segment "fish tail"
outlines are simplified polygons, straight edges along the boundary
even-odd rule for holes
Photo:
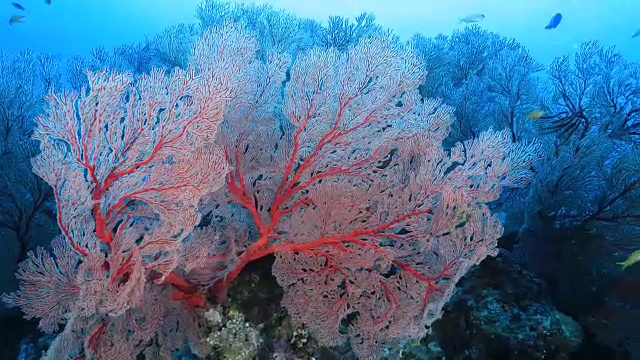
[[[620,265],[622,266],[622,271],[624,271],[629,265],[625,262],[618,262],[615,264]]]
[[[551,27],[552,26],[549,25],[545,26],[545,29],[551,29]]]

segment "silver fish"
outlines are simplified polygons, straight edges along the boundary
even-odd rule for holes
[[[480,21],[484,19],[486,15],[482,14],[470,14],[463,18],[461,18],[459,19],[459,23],[463,23],[463,22],[468,24],[471,23],[475,23]]]

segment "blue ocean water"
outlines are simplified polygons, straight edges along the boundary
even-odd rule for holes
[[[514,38],[527,47],[538,60],[548,64],[557,55],[573,52],[582,41],[597,40],[608,46],[615,45],[620,52],[631,59],[638,60],[637,43],[631,37],[638,27],[636,15],[640,6],[637,2],[629,0],[615,0],[607,2],[568,0],[546,0],[533,3],[522,0],[505,3],[481,0],[471,1],[460,0],[435,2],[428,4],[419,1],[403,0],[391,3],[360,1],[324,1],[310,4],[284,0],[240,1],[238,3],[268,4],[320,22],[326,22],[330,16],[335,15],[353,18],[363,12],[374,13],[379,24],[391,28],[405,40],[417,32],[432,37],[440,33],[449,34],[459,27],[458,19],[472,13],[484,13],[487,17],[482,23],[483,28]],[[144,40],[145,36],[157,33],[171,25],[196,22],[194,9],[201,2],[197,0],[173,1],[142,0],[134,2],[117,0],[113,1],[62,1],[46,6],[45,1],[25,3],[28,11],[28,19],[23,25],[11,27],[5,26],[2,30],[2,51],[15,51],[28,47],[34,50],[63,55],[86,53],[89,48],[100,46],[113,47],[121,44]],[[564,15],[562,25],[552,32],[542,31],[552,16],[558,12]],[[0,10],[0,15],[7,19],[16,12],[9,2]]]

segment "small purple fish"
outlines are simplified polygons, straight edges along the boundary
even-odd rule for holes
[[[25,11],[25,8],[20,4],[16,2],[13,2],[11,3],[14,8],[15,6],[15,8],[20,10]]]
[[[544,27],[546,28],[544,29],[553,29],[557,27],[560,23],[562,19],[562,14],[558,13],[556,13],[551,19],[548,25]]]

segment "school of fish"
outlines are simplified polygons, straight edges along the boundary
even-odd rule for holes
[[[479,13],[474,13],[464,16],[466,17],[459,18],[459,23],[463,23],[468,24],[477,23],[485,19],[485,14]],[[557,28],[561,21],[563,17],[561,13],[555,13],[551,18],[549,22],[545,27],[545,29],[553,29]],[[26,15],[18,14],[10,16],[9,21],[9,25],[11,25],[24,22],[26,19]],[[17,2],[11,2],[11,5],[16,9],[25,12],[26,8],[21,4]],[[640,36],[640,27],[630,36],[633,38]],[[45,3],[50,5],[53,0],[45,0]]]
[[[11,15],[9,19],[9,25],[11,25],[24,22],[26,19],[26,15],[19,15],[15,14],[17,15]],[[14,8],[23,12],[26,12],[26,8],[21,4],[17,2],[11,2],[11,4]],[[45,3],[50,5],[51,4],[51,0],[45,0]]]
[[[459,23],[471,24],[472,23],[478,23],[486,18],[485,14],[479,13],[473,13],[459,19]],[[554,29],[558,27],[563,19],[563,15],[560,13],[555,13],[550,19],[548,23],[544,28],[548,30]],[[631,38],[635,38],[640,36],[640,27],[632,34]]]

